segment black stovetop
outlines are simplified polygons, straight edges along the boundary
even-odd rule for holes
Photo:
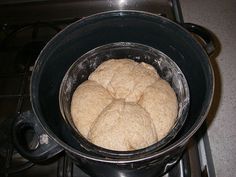
[[[80,0],[74,4],[72,2],[65,4],[65,8],[72,9],[71,14],[66,13],[63,19],[62,14],[58,15],[54,15],[46,18],[45,15],[41,16],[37,14],[37,10],[44,7],[44,12],[58,10],[61,6],[55,3],[36,4],[32,3],[17,4],[0,6],[0,25],[1,25],[0,34],[0,176],[9,177],[16,177],[20,176],[29,177],[33,176],[36,177],[42,176],[47,177],[89,177],[80,168],[73,163],[71,159],[64,154],[48,163],[39,165],[34,164],[21,156],[15,149],[11,139],[11,125],[15,118],[24,112],[32,109],[29,97],[29,88],[30,78],[34,63],[40,51],[43,47],[53,36],[67,25],[76,20],[88,15],[98,12],[117,9],[130,9],[143,10],[162,15],[179,23],[184,22],[178,0],[167,1],[169,0],[161,0],[157,1],[151,1],[146,3],[140,3],[143,1],[137,1],[137,3],[127,3],[119,6],[114,3],[117,1],[109,1],[109,4],[105,1],[99,1],[95,10],[96,4],[91,5],[91,2],[87,1],[87,5]],[[199,176],[201,173],[197,148],[196,144],[196,140],[193,139],[186,150],[181,159],[172,170],[168,172],[165,176],[172,177],[190,177]],[[16,14],[11,17],[6,14],[6,18],[2,18],[4,11],[1,10],[6,8],[11,9],[16,10]],[[31,17],[24,17],[24,13],[18,16],[17,13],[23,12],[21,8],[25,8],[29,11],[36,11]],[[27,143],[30,145],[34,144],[35,139],[30,130],[27,134]],[[74,7],[91,9],[87,11],[73,11]]]

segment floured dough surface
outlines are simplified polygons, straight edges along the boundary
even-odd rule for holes
[[[73,95],[71,105],[71,114],[75,125],[79,130],[81,134],[85,137],[87,137],[90,130],[92,124],[105,107],[113,101],[112,97],[107,90],[97,83],[98,82],[87,80],[89,81],[86,81],[77,88]]]
[[[123,151],[140,149],[148,146],[155,143],[157,139],[156,131],[153,123],[149,115],[144,108],[137,104],[132,102],[126,102],[123,100],[114,100],[111,104],[106,107],[98,117],[93,125],[89,134],[88,139],[93,143],[99,146],[105,147],[108,149],[119,150]]]
[[[89,76],[89,80],[94,80],[100,84],[109,91],[114,98],[119,99],[124,99],[129,102],[137,102],[142,94],[142,93],[147,86],[153,83],[160,78],[155,69],[150,65],[143,63],[137,63],[132,60],[128,59],[122,59],[118,60],[112,59],[103,63]]]
[[[173,90],[168,83],[164,80],[160,79],[160,80],[149,86],[144,90],[142,97],[139,102],[140,105],[148,112],[149,112],[150,116],[153,121],[158,135],[158,139],[160,140],[165,137],[175,122],[176,116],[177,118],[177,113],[178,109],[176,96]]]
[[[156,71],[151,65],[144,63],[139,63],[129,59],[111,59],[98,66],[98,67],[94,72],[90,74],[89,78],[77,88],[73,95],[71,105],[71,112],[72,118],[76,127],[84,137],[93,143],[104,148],[120,151],[126,151],[140,149],[153,144],[167,135],[175,122],[177,115],[177,109],[178,109],[176,96],[173,90],[167,82],[161,79]]]

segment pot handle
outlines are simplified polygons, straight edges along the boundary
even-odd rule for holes
[[[206,51],[209,56],[213,54],[216,48],[214,44],[214,36],[212,35],[210,31],[203,27],[192,23],[185,23],[181,24],[183,27],[192,33],[193,33],[200,37],[204,42],[204,44],[201,43],[203,47]]]
[[[16,119],[13,125],[12,132],[13,142],[16,148],[21,155],[31,161],[35,163],[41,163],[46,161],[60,154],[63,150],[63,148],[58,145],[51,137],[49,137],[37,119],[32,111],[26,111],[19,115]]]

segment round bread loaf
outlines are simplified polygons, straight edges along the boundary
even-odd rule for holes
[[[101,147],[112,150],[123,151],[137,150],[151,145],[165,137],[173,126],[176,120],[178,108],[177,99],[174,91],[168,83],[159,77],[159,76],[155,69],[151,65],[144,63],[139,63],[129,59],[110,59],[98,66],[98,68],[92,73],[90,75],[87,81],[78,86],[73,95],[71,105],[71,113],[73,121],[76,127],[83,136],[91,142]]]

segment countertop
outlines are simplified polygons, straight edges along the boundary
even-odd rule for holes
[[[214,164],[216,176],[219,177],[232,177],[236,175],[236,102],[236,42],[235,44],[236,36],[236,0],[226,0],[222,1],[218,0],[200,0],[196,1],[190,0],[180,0],[181,5],[185,22],[195,23],[205,27],[211,31],[217,38],[219,43],[218,45],[216,54],[210,59],[215,73],[215,91],[212,105],[207,118],[208,133],[212,156]]]

